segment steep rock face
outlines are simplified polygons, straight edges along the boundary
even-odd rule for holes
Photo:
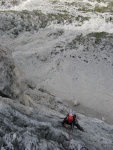
[[[67,149],[69,145],[70,140],[70,150],[80,150],[84,147],[87,147],[92,150],[97,150],[97,149],[101,150],[105,149],[108,150],[112,150],[113,144],[112,140],[113,138],[112,134],[113,132],[113,126],[108,125],[104,122],[100,120],[96,119],[89,118],[85,116],[78,114],[79,120],[80,125],[84,127],[85,132],[83,133],[75,128],[73,132],[69,132],[69,130],[62,127],[61,120],[60,118],[65,117],[66,113],[68,113],[68,104],[61,99],[57,98],[49,93],[49,92],[45,90],[40,88],[39,90],[31,88],[31,84],[29,81],[29,89],[26,94],[28,94],[26,98],[30,101],[30,107],[21,104],[17,101],[12,99],[22,99],[22,91],[24,91],[19,72],[17,75],[17,70],[9,50],[5,48],[1,47],[0,54],[0,92],[0,134],[0,149],[3,150],[44,150],[63,150]],[[30,100],[29,95],[32,98]],[[69,133],[71,134],[69,139]]]
[[[9,50],[2,47],[0,51],[0,129],[0,150],[63,150],[68,149],[69,143],[69,131],[62,126],[59,118],[63,118],[68,112],[70,105],[64,101],[68,96],[68,100],[72,96],[76,97],[78,101],[83,99],[85,104],[96,108],[101,105],[102,110],[104,109],[105,112],[109,110],[109,116],[113,115],[111,107],[112,103],[109,98],[104,95],[107,89],[109,96],[113,89],[112,83],[113,65],[112,59],[113,57],[112,49],[113,37],[106,37],[106,33],[102,33],[98,39],[98,33],[85,36],[80,34],[84,32],[86,34],[93,31],[106,31],[102,29],[104,24],[109,28],[108,32],[112,32],[112,23],[105,21],[110,21],[110,15],[103,13],[97,13],[97,19],[94,17],[96,13],[92,14],[82,12],[84,9],[79,12],[75,11],[81,7],[81,2],[80,0],[76,7],[76,2],[63,0],[67,4],[65,6],[63,3],[50,7],[47,2],[55,3],[56,4],[61,2],[62,0],[58,1],[40,0],[27,0],[28,4],[23,5],[24,0],[0,0],[1,10],[12,8],[13,10],[1,11],[0,16],[0,27],[1,43],[14,50],[13,55],[16,62],[25,74],[27,78],[32,79],[36,84],[27,81],[27,85],[29,89],[24,96],[24,100],[26,99],[25,106],[12,99],[23,101],[23,93],[24,91],[20,72],[15,65],[10,53]],[[70,137],[70,150],[83,150],[82,147],[87,146],[91,150],[112,150],[113,146],[113,126],[108,125],[103,121],[96,119],[89,118],[82,115],[78,114],[80,126],[84,127],[85,132],[83,133],[75,129]],[[93,95],[89,95],[91,98],[84,97],[89,94],[83,92],[86,90],[92,89]],[[30,11],[15,11],[15,7],[20,10],[21,5],[23,10],[24,10],[28,7]],[[52,12],[57,11],[57,14],[43,14],[46,10]],[[104,93],[102,93],[99,98],[97,94],[102,88]],[[83,3],[82,5],[89,9],[89,5]],[[50,28],[45,28],[49,23],[51,24]],[[73,15],[67,14],[69,9]],[[74,23],[71,27],[70,25],[74,19]],[[66,31],[64,27],[62,27],[67,24]],[[95,88],[98,92],[95,94],[94,90]],[[42,12],[37,10],[43,8]],[[102,27],[98,30],[100,23]],[[57,30],[52,28],[62,28]],[[86,25],[81,26],[84,22]],[[99,22],[96,26],[95,22]],[[103,70],[100,69],[102,65]],[[90,22],[93,20],[94,18],[94,22]],[[104,71],[109,72],[108,74]],[[81,91],[84,95],[82,96]],[[94,12],[94,7],[92,7]],[[75,102],[73,98],[73,103]],[[76,111],[78,110],[74,107]]]
[[[51,107],[48,111],[48,106],[46,107],[39,104],[38,106],[35,102],[35,106],[29,107],[24,106],[18,103],[14,103],[14,101],[10,99],[0,97],[0,143],[1,141],[0,148],[4,148],[7,150],[59,150],[63,150],[68,149],[69,143],[69,131],[70,133],[70,150],[82,150],[82,147],[86,147],[92,150],[97,150],[97,149],[101,150],[105,149],[108,150],[112,150],[113,144],[112,140],[113,138],[113,126],[109,126],[104,122],[97,119],[92,119],[82,115],[78,114],[76,115],[79,117],[79,121],[80,125],[84,126],[85,132],[83,133],[75,128],[73,132],[71,132],[67,129],[63,128],[59,120],[60,117],[64,117],[65,116],[60,113],[59,107],[56,112],[56,110],[52,110]]]
[[[5,47],[0,46],[0,96],[5,97],[13,98],[14,99],[19,99],[19,101],[22,97],[23,93],[22,88],[23,90],[21,81],[22,80],[21,75],[21,73],[17,67],[16,67],[11,55],[11,51],[10,53],[9,49],[3,48]]]

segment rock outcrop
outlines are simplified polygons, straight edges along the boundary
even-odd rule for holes
[[[12,57],[11,51],[9,49],[5,48],[2,46],[0,46],[0,96],[8,98],[11,98],[17,100],[15,99],[20,100],[22,100],[22,97],[24,89],[23,90],[22,83],[22,76],[21,72],[18,67],[17,68]]]
[[[1,11],[0,14],[0,21],[1,19],[0,26],[0,33],[1,35],[5,33],[5,34],[9,34],[12,37],[17,37],[21,32],[25,31],[29,31],[33,33],[34,31],[38,31],[40,29],[38,28],[43,28],[47,25],[49,20],[47,16],[42,13],[38,10],[35,11],[35,10],[32,12],[24,10],[24,11],[19,12],[17,11]]]
[[[1,0],[0,3],[1,8],[9,9],[10,8],[20,4],[21,3],[27,0]]]
[[[57,111],[55,111],[44,106],[35,104],[35,107],[27,107],[22,105],[18,103],[14,103],[14,101],[10,99],[0,97],[0,138],[0,149],[5,148],[6,150],[10,149],[11,150],[64,150],[68,148],[69,144],[69,133],[68,129],[63,128],[59,120],[60,117],[63,117],[63,115]],[[113,142],[112,143],[113,135],[113,126],[109,126],[104,122],[97,119],[92,119],[79,114],[78,113],[79,118],[79,122],[83,127],[84,125],[85,132],[83,133],[79,131],[75,128],[73,132],[71,133],[70,138],[70,150],[81,150],[82,147],[86,147],[92,150],[97,150],[97,149],[101,150],[105,149],[108,150],[112,150]]]

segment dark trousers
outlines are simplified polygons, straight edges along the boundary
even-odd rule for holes
[[[75,125],[80,131],[84,131],[84,129],[77,123],[75,123]]]
[[[79,122],[72,121],[70,124],[67,119],[68,118],[65,118],[62,123],[63,126],[66,124],[70,125],[72,130],[74,129],[74,125],[75,126],[81,131],[83,131],[83,128],[77,123]]]

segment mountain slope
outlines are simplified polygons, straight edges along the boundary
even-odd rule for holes
[[[1,69],[0,74],[1,79],[0,84],[0,91],[3,84],[8,85],[8,90],[4,95],[3,91],[0,98],[0,113],[1,117],[0,134],[1,135],[0,142],[1,149],[20,150],[24,149],[29,150],[54,150],[62,150],[67,149],[69,142],[69,132],[67,129],[63,128],[59,119],[65,116],[71,108],[77,115],[80,125],[84,127],[86,133],[82,133],[75,128],[75,129],[71,136],[70,149],[76,150],[80,150],[82,146],[86,146],[92,150],[112,150],[113,144],[113,125],[107,125],[104,121],[113,124],[113,99],[112,101],[113,81],[113,31],[113,4],[111,0],[99,0],[95,1],[85,0],[12,0],[2,0],[0,3],[0,34],[1,50],[7,49],[5,53],[9,57],[7,53],[11,50],[13,58],[10,58],[14,65],[19,67],[21,71],[21,74],[13,74],[13,67],[11,62],[7,67],[6,71],[3,64],[2,54],[0,50],[0,65]],[[13,77],[17,87],[19,87],[20,92],[14,88],[13,95],[18,95],[16,96],[5,97],[12,94],[7,92],[12,89],[12,85],[10,81]],[[3,77],[7,77],[5,83]],[[90,116],[90,117],[83,116],[85,115]],[[4,76],[2,73],[4,70]],[[97,118],[102,120],[95,119]]]

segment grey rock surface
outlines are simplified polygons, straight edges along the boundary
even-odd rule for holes
[[[49,20],[47,16],[42,13],[38,10],[35,10],[32,12],[24,10],[20,12],[16,11],[1,11],[0,14],[0,21],[1,19],[0,26],[0,33],[1,35],[5,34],[3,33],[8,34],[13,38],[17,37],[21,32],[26,31],[30,31],[32,33],[39,30],[39,28],[43,28],[48,24]]]
[[[25,0],[1,0],[0,2],[0,6],[3,10],[5,8],[6,9],[10,9],[10,8],[20,4],[21,3],[27,1]]]
[[[113,85],[112,83],[113,79],[113,38],[112,13],[107,12],[101,13],[100,11],[106,7],[104,11],[111,10],[112,0],[101,2],[87,1],[87,3],[76,0],[76,2],[72,0],[68,2],[64,0],[63,1],[37,0],[0,0],[0,43],[3,45],[0,45],[0,150],[66,150],[70,145],[70,150],[85,150],[85,146],[90,150],[113,150],[113,125],[108,125],[104,120],[110,120],[112,124],[113,112],[113,101],[112,97]],[[81,132],[75,126],[73,132],[63,127],[61,122],[68,112],[70,108],[76,113],[79,123],[84,129],[85,132]],[[99,117],[103,120],[92,118],[92,116]],[[88,117],[82,114],[86,114],[91,117]],[[106,29],[107,25],[108,33]]]
[[[15,74],[14,69],[16,67],[13,58],[12,60],[11,52],[7,49],[1,47],[0,64],[1,69],[0,76],[2,82],[0,86],[1,90],[0,103],[0,149],[3,150],[58,150],[62,150],[67,149],[69,145],[70,140],[70,150],[81,150],[81,148],[85,146],[93,150],[97,150],[97,149],[101,150],[105,149],[108,150],[112,150],[113,143],[112,138],[113,140],[113,126],[108,125],[103,121],[97,119],[89,118],[83,115],[78,114],[80,124],[85,128],[85,132],[78,131],[75,127],[73,133],[63,127],[62,126],[60,118],[65,117],[66,113],[68,113],[68,104],[64,101],[52,95],[46,90],[42,89],[37,90],[28,86],[29,87],[26,92],[26,97],[30,104],[29,107],[22,104],[18,101],[14,101],[18,98],[19,95],[23,96],[21,92],[17,93],[16,91],[12,89],[12,85],[16,85],[20,77]],[[22,90],[22,84],[20,81],[17,88]],[[70,133],[70,138],[68,137]]]
[[[12,57],[11,51],[8,49],[2,46],[0,46],[0,96],[4,97],[11,98],[19,100],[22,99],[23,91],[24,93],[24,88],[22,86],[22,76],[21,72],[18,67],[17,68]]]
[[[56,110],[54,114],[53,111],[50,107],[48,112],[47,109],[49,108],[44,106],[35,104],[35,107],[27,107],[22,105],[18,103],[14,103],[14,101],[10,99],[0,97],[0,116],[1,120],[0,131],[1,138],[0,140],[1,144],[0,146],[6,148],[4,149],[17,150],[25,149],[28,150],[36,150],[38,149],[43,150],[47,150],[51,149],[52,150],[56,149],[57,150],[63,150],[68,148],[69,140],[69,132],[71,132],[64,128],[63,128],[61,124],[59,123],[60,117],[64,116],[63,114],[59,113],[57,113],[61,111]],[[71,133],[70,138],[70,149],[76,150],[80,150],[81,148],[85,146],[92,150],[97,150],[97,149],[101,150],[105,149],[108,150],[112,150],[113,143],[112,138],[113,140],[113,126],[108,125],[104,122],[97,119],[92,119],[80,114],[76,114],[79,116],[79,122],[83,127],[84,125],[85,132],[78,131],[75,127],[74,131]]]

